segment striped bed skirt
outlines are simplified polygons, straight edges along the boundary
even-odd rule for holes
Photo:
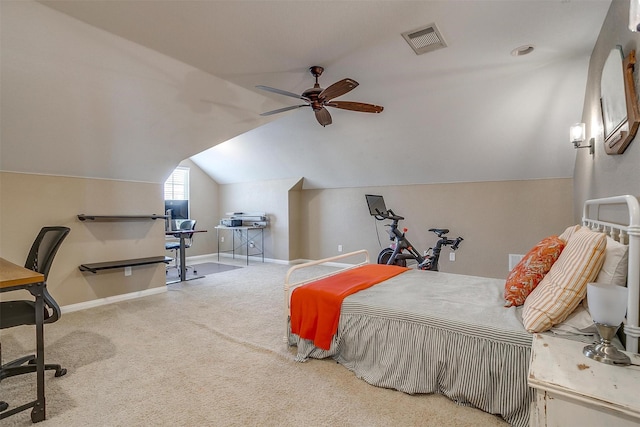
[[[471,406],[501,417],[513,426],[523,427],[529,425],[529,410],[534,396],[527,383],[532,337],[523,327],[519,308],[504,308],[504,281],[500,280],[436,272],[410,270],[389,280],[347,297],[342,304],[338,329],[329,350],[323,350],[289,332],[289,344],[298,346],[296,360],[302,362],[312,358],[332,358],[354,372],[356,376],[375,386],[395,389],[409,394],[432,393],[443,394],[460,405]]]
[[[331,357],[350,370],[359,378],[375,386],[394,389],[410,394],[442,394],[460,405],[471,406],[501,417],[513,426],[524,427],[529,425],[529,409],[534,396],[527,384],[527,378],[531,346],[520,343],[509,343],[417,323],[360,314],[342,314],[340,320],[339,330],[329,350],[318,349],[311,341],[290,334],[289,343],[298,347],[297,361],[303,362],[311,358],[321,359]]]

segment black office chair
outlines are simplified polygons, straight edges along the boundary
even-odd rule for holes
[[[46,285],[47,277],[55,256],[61,244],[71,230],[67,227],[56,226],[58,227],[43,227],[40,231],[32,245],[24,267],[44,275],[44,286],[42,290],[44,306],[44,323],[52,323],[58,320],[61,315],[61,311],[59,306],[47,290]],[[33,300],[0,301],[0,329],[4,329],[22,325],[36,325],[36,304]],[[28,355],[0,366],[0,381],[6,378],[23,374],[36,372],[36,355]],[[0,406],[0,419],[33,406],[24,405],[7,412],[2,412],[8,409],[8,403],[1,401]],[[59,377],[66,374],[66,369],[57,364],[44,364],[45,370],[55,370],[55,376]],[[44,337],[37,332],[36,336],[37,346],[44,347]]]
[[[178,253],[180,249],[180,241],[170,241],[165,243],[165,249],[168,250],[174,251],[174,255],[175,263],[174,267],[179,270],[179,266],[178,262],[179,258]],[[185,220],[180,223],[180,230],[195,230],[196,220]],[[191,247],[193,243],[193,233],[191,233],[186,235],[185,240],[185,248]],[[194,274],[197,274],[197,271],[191,266],[186,266],[186,270],[190,268],[194,269]],[[174,237],[179,238],[180,236],[179,234],[175,234]]]

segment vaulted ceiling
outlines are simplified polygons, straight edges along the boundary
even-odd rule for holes
[[[149,133],[147,121],[113,123],[114,129],[130,135],[149,152],[156,150],[161,169],[138,179],[159,180],[181,159],[188,156],[219,183],[305,177],[305,188],[324,188],[425,183],[533,179],[572,176],[575,153],[568,140],[569,125],[581,119],[589,57],[610,4],[609,0],[457,1],[89,1],[41,0],[41,4],[200,71],[181,81],[182,90],[191,101],[191,112],[197,120],[182,115],[176,127],[198,126],[198,136],[158,147],[159,132]],[[382,114],[369,114],[330,108],[333,125],[320,127],[309,107],[263,118],[258,113],[301,103],[292,98],[255,89],[260,84],[299,94],[314,84],[307,68],[319,64],[326,69],[319,82],[322,87],[349,76],[361,85],[339,99],[384,105]],[[447,47],[417,56],[400,34],[434,23],[438,26]],[[532,44],[536,47],[530,55],[514,56],[509,53],[516,47]],[[174,165],[159,153],[164,150],[176,156]],[[102,173],[119,179],[116,171]],[[114,144],[112,150],[127,150]]]

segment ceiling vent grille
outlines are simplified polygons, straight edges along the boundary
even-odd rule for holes
[[[440,32],[435,24],[430,24],[428,26],[403,33],[401,34],[417,55],[419,55],[438,49],[446,47],[447,45]]]

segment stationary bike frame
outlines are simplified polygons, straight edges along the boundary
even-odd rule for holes
[[[454,239],[448,239],[445,235],[450,231],[447,229],[439,229],[433,228],[428,230],[435,233],[439,238],[434,248],[429,248],[427,255],[423,256],[418,252],[406,237],[407,228],[404,228],[401,232],[398,228],[398,224],[400,220],[404,220],[404,218],[395,214],[391,209],[384,213],[378,212],[374,217],[378,220],[383,220],[388,219],[392,220],[389,231],[390,240],[394,242],[392,247],[383,249],[378,256],[378,263],[382,264],[406,266],[408,260],[415,260],[418,264],[417,268],[423,270],[438,271],[439,265],[439,257],[441,252],[442,246],[450,246],[453,251],[457,250],[460,243],[464,240],[461,236]]]

